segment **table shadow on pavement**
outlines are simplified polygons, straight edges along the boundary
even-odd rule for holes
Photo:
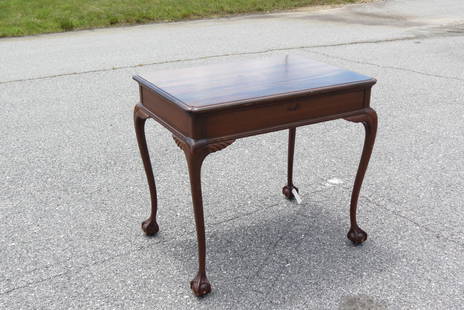
[[[385,272],[398,261],[398,257],[384,245],[374,240],[369,240],[364,245],[354,246],[346,239],[347,223],[346,212],[333,212],[333,208],[324,208],[326,202],[309,202],[299,205],[284,202],[282,207],[264,208],[260,212],[219,224],[207,226],[207,272],[214,291],[206,297],[198,300],[199,306],[207,304],[227,308],[227,305],[234,304],[240,309],[250,307],[250,301],[261,306],[289,306],[307,302],[308,296],[316,302],[325,300],[327,290],[335,290],[345,293],[335,297],[340,307],[349,309],[351,305],[358,303],[383,306],[368,296],[357,294],[363,281],[371,277],[377,277],[379,273]],[[191,235],[168,244],[174,251],[169,251],[179,263],[179,267],[186,276],[193,277],[197,270],[197,250],[196,235]],[[189,291],[186,278],[185,291]],[[377,259],[366,259],[373,256]]]

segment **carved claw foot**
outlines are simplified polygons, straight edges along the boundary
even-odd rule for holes
[[[151,220],[153,219],[151,217],[144,221],[143,221],[141,225],[143,230],[147,236],[152,236],[156,234],[159,230],[159,227],[155,220]]]
[[[196,277],[190,282],[190,286],[192,290],[197,297],[200,297],[205,295],[211,292],[211,286],[205,274],[198,273]]]
[[[299,192],[298,188],[292,185],[287,185],[283,187],[282,192],[285,197],[289,200],[291,200],[295,199],[294,194],[293,196],[292,190],[295,189],[299,194]]]
[[[367,233],[358,227],[359,228],[350,228],[350,229],[347,235],[347,238],[353,242],[356,245],[362,244],[367,238]]]

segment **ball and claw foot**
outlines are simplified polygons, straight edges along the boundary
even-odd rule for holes
[[[205,274],[198,273],[196,277],[190,282],[190,286],[194,294],[198,297],[200,297],[205,295],[211,292],[211,286]]]
[[[155,220],[153,220],[150,218],[146,219],[148,220],[143,221],[141,225],[142,229],[147,236],[152,236],[156,234],[159,230],[159,227]]]
[[[356,245],[362,244],[363,242],[367,240],[367,233],[358,227],[359,228],[350,228],[350,229],[347,235],[347,238],[353,242]]]
[[[293,195],[292,190],[295,189],[299,194],[299,192],[298,188],[292,185],[287,185],[283,187],[282,192],[285,197],[289,200],[291,200],[295,199],[294,194]]]

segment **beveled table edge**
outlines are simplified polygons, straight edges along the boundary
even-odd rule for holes
[[[193,107],[174,96],[168,93],[154,84],[139,75],[134,75],[132,78],[140,84],[146,87],[153,92],[161,96],[165,99],[175,104],[187,112],[192,113],[211,111],[218,110],[222,110],[225,108],[233,106],[246,106],[257,102],[261,103],[281,99],[289,99],[305,95],[316,95],[331,92],[350,89],[350,88],[363,87],[371,87],[378,81],[374,78],[348,83],[331,85],[329,86],[284,93],[274,95],[257,97],[250,98],[207,105],[200,107]]]

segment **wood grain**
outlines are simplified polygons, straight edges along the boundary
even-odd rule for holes
[[[237,104],[282,95],[296,94],[332,88],[339,86],[345,86],[376,83],[374,79],[357,73],[318,62],[305,57],[290,55],[292,56],[276,56],[233,63],[207,65],[164,71],[160,71],[134,76],[135,80],[149,89],[164,96],[169,100],[189,110],[202,110],[210,107],[233,103]]]

